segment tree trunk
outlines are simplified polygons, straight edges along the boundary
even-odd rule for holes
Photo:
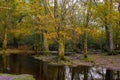
[[[106,28],[106,32],[107,42],[108,50],[111,54],[112,53],[114,49],[113,46],[113,38],[112,31],[111,27],[106,25],[105,28]]]
[[[58,43],[59,47],[58,51],[59,55],[59,58],[62,59],[64,58],[64,43],[62,39],[60,38],[59,37]]]
[[[16,38],[14,36],[13,41],[13,46],[16,48],[18,48],[18,43]]]
[[[60,25],[60,22],[57,21],[57,19],[60,17],[58,16],[58,0],[54,0],[54,17],[55,17],[56,24],[55,27],[58,35],[58,48],[60,48],[58,50],[59,57],[60,59],[64,59],[64,40],[63,40],[63,36],[60,34],[60,31],[62,31],[61,28],[62,25]],[[61,20],[63,20],[61,19]],[[62,22],[62,21],[61,22]]]
[[[48,33],[47,32],[44,28],[43,33],[43,45],[45,53],[45,55],[49,55],[49,49],[48,40],[45,36],[44,34]],[[44,7],[45,11],[44,9],[45,15],[49,15],[48,14],[49,11],[47,6],[48,2],[47,0],[44,0]],[[46,26],[45,24],[44,26]]]
[[[44,50],[46,55],[49,55],[49,52],[48,41],[43,32],[43,40]]]
[[[54,0],[54,16],[56,20],[58,17],[58,1],[56,0]]]
[[[87,55],[87,31],[85,31],[84,34],[84,58],[85,58],[89,57]]]
[[[88,34],[87,30],[89,25],[89,19],[90,13],[89,15],[90,11],[90,7],[89,2],[90,4],[91,0],[87,0],[87,7],[86,12],[87,10],[85,22],[84,27],[85,25],[84,36],[84,58],[85,58],[89,57],[87,55],[88,51],[87,53],[88,49],[87,51],[88,46],[87,42]]]
[[[112,0],[108,1],[109,0],[105,0],[105,4],[109,7],[107,7],[107,11],[111,11],[110,12],[106,12],[105,17],[105,21],[106,19],[105,24],[106,33],[107,41],[107,45],[109,53],[112,53],[114,49],[113,44],[113,40],[112,27],[112,21],[111,17],[113,16],[109,16],[110,15],[108,14],[112,14],[112,10],[113,8],[112,3],[113,5]],[[108,16],[110,17],[108,19]],[[109,4],[109,2],[110,2],[110,3]],[[110,21],[109,22],[109,20],[110,20]]]
[[[7,28],[5,28],[4,36],[3,45],[2,47],[5,51],[7,48]]]

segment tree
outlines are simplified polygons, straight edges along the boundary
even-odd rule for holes
[[[99,11],[95,14],[99,16],[100,17],[95,19],[98,20],[99,20],[99,24],[103,24],[101,25],[104,26],[106,34],[106,47],[108,52],[111,53],[114,51],[113,36],[113,30],[112,32],[113,28],[114,24],[115,26],[115,21],[116,21],[114,17],[113,16],[115,12],[114,6],[116,5],[113,5],[113,1],[111,0],[105,0],[104,2],[100,2],[97,4],[96,5],[97,11]]]
[[[54,13],[55,23],[55,27],[57,35],[58,48],[59,58],[62,59],[64,58],[65,44],[65,39],[67,36],[66,37],[67,33],[68,28],[69,28],[71,27],[67,27],[69,23],[67,20],[69,20],[70,13],[74,11],[75,5],[78,1],[79,0],[76,0],[74,3],[74,0],[71,0],[69,3],[69,0],[64,0],[60,1],[58,0],[54,0]]]
[[[7,40],[8,36],[8,30],[10,27],[10,23],[9,19],[11,16],[12,12],[12,8],[11,8],[13,4],[11,4],[11,1],[2,1],[3,5],[1,5],[2,7],[1,6],[1,11],[5,13],[6,14],[3,14],[1,15],[2,19],[1,18],[3,29],[4,33],[3,31],[4,35],[2,48],[5,50],[7,49],[8,38]],[[7,6],[4,6],[5,5]],[[11,13],[10,14],[10,12],[11,12]]]
[[[113,6],[112,0],[108,1],[109,0],[105,0],[105,5],[106,5],[105,9],[107,10],[105,13],[105,24],[104,22],[106,31],[107,43],[108,50],[111,54],[112,53],[114,49],[113,45],[113,41],[112,28],[112,19],[109,18],[113,17],[109,15],[112,14]]]
[[[84,58],[87,58],[87,40],[88,36],[87,38],[88,34],[87,31],[89,24],[90,16],[90,12],[91,0],[87,0],[86,5],[87,3],[86,7],[87,5],[86,10],[86,17],[84,27],[85,25],[84,36]]]
[[[47,30],[45,29],[43,29],[43,38],[44,50],[46,54],[49,54],[49,50],[48,41],[45,35],[46,33],[47,35]],[[45,16],[49,15],[48,2],[48,0],[44,0],[44,8]],[[48,25],[45,24],[44,26],[46,27]]]
[[[64,44],[63,37],[60,32],[62,31],[62,27],[64,26],[60,25],[60,22],[58,22],[59,18],[59,12],[58,14],[59,9],[58,4],[58,0],[54,0],[54,14],[55,22],[55,26],[57,31],[58,39],[58,45],[59,47],[58,48],[59,58],[62,59],[64,58]]]

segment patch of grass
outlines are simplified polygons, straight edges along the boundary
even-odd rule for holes
[[[19,76],[14,78],[14,80],[36,80],[32,77],[34,76],[30,76],[26,75],[28,76]]]
[[[87,57],[89,58],[82,58],[79,60],[87,62],[92,62],[93,64],[94,60],[94,59]]]
[[[7,74],[0,74],[0,80],[35,80],[35,78],[33,78],[33,76],[25,74],[21,75],[17,75]]]

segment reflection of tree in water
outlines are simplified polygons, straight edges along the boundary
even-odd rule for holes
[[[10,68],[9,64],[10,65],[9,63],[9,59],[8,55],[2,55],[2,71],[3,73],[8,72],[9,72]]]
[[[107,69],[99,67],[87,67],[83,66],[81,67],[73,67],[71,68],[67,67],[70,68],[66,71],[66,75],[67,77],[68,76],[67,78],[66,76],[66,79],[67,80],[120,80],[120,71],[107,70]],[[72,76],[69,77],[69,75],[70,75]]]
[[[78,72],[74,66],[71,70],[72,72],[71,76],[71,80],[75,80],[73,79],[78,80],[79,80],[79,70]]]
[[[112,70],[106,70],[105,80],[114,80],[113,76],[114,74]]]
[[[105,68],[97,67],[91,67],[90,71],[91,77],[92,79],[103,80],[105,79],[105,75],[106,69]]]
[[[93,80],[120,80],[119,73],[120,75],[120,71],[117,71],[104,68],[100,67],[92,67],[90,70],[90,72],[92,76]]]
[[[74,67],[70,68],[69,73],[70,71],[71,77],[71,79],[70,78],[66,80],[87,80],[88,80],[89,76],[89,67],[79,66],[81,67]]]
[[[118,79],[116,80],[120,80],[120,71],[117,71],[117,77]]]
[[[100,68],[95,68],[94,72],[96,72],[96,75],[94,73],[94,76],[97,76],[95,75],[99,76],[95,78],[98,80],[120,80],[120,79],[119,75],[120,71],[117,71],[103,68],[99,67]]]
[[[108,70],[110,69],[106,70],[105,80],[120,80],[120,71],[118,71]]]
[[[2,65],[3,66],[2,60],[2,56],[0,56],[0,73],[4,72],[3,71]]]
[[[42,79],[40,80],[65,80],[65,67],[64,66],[60,66],[50,65],[46,63],[43,63],[43,69],[41,69],[41,73],[40,74],[42,75]],[[42,70],[43,70],[43,71],[42,72]]]

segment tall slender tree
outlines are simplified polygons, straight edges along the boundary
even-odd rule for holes
[[[91,0],[87,0],[86,5],[86,11],[85,9],[86,16],[84,26],[85,27],[84,34],[84,58],[87,58],[87,55],[88,51],[87,53],[88,48],[87,50],[88,46],[87,45],[89,44],[87,43],[88,41],[87,37],[88,39],[88,34],[87,30],[89,26],[90,16],[90,10],[91,4]]]
[[[113,17],[109,15],[112,14],[113,6],[112,0],[105,0],[105,6],[106,4],[105,9],[106,9],[105,16],[105,21],[104,25],[105,23],[106,34],[107,42],[106,40],[107,44],[107,47],[109,52],[112,53],[114,50],[113,44],[113,40],[112,27],[112,21],[111,17]]]

